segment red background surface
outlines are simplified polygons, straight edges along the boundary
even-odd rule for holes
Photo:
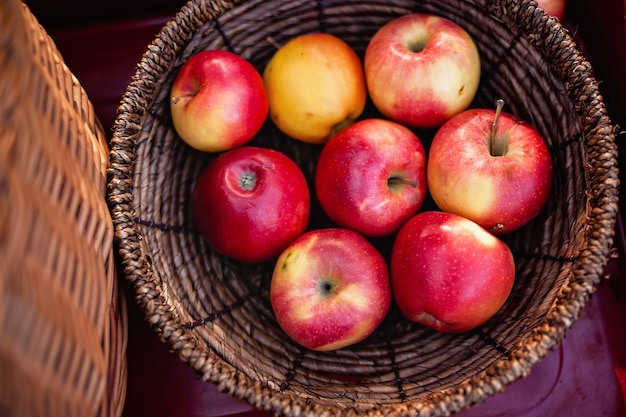
[[[592,300],[560,346],[535,367],[527,378],[512,383],[505,392],[490,398],[484,404],[461,412],[460,417],[531,416],[547,417],[561,415],[625,417],[626,410],[626,258],[621,218],[617,233],[615,258],[610,261],[606,276]],[[116,108],[140,58],[148,44],[167,21],[185,3],[181,0],[87,2],[78,0],[32,0],[26,2],[55,41],[70,68],[82,83],[109,135],[114,121]],[[268,415],[217,391],[212,384],[198,380],[191,369],[172,354],[147,325],[134,302],[130,289],[126,288],[129,310],[128,382],[124,417],[189,417],[232,416],[247,417]],[[621,0],[568,0],[565,23],[580,41],[596,72],[610,117],[618,126],[626,126],[626,39],[624,5]],[[619,134],[620,168],[626,172],[623,148],[624,134]]]

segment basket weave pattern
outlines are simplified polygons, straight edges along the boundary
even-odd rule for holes
[[[126,278],[135,286],[137,300],[160,337],[204,379],[216,383],[219,389],[258,407],[286,415],[447,415],[483,400],[524,375],[562,339],[588,301],[600,279],[612,242],[617,209],[618,185],[615,135],[590,67],[564,28],[529,1],[498,0],[364,1],[251,1],[243,2],[191,1],[166,25],[146,51],[120,105],[112,143],[108,197]],[[261,71],[277,47],[298,34],[325,31],[340,36],[362,55],[371,36],[385,21],[410,12],[437,13],[462,25],[476,40],[482,59],[482,83],[473,106],[492,107],[497,97],[506,100],[506,110],[528,120],[548,141],[555,168],[554,190],[544,211],[526,227],[505,237],[516,258],[516,283],[508,302],[494,318],[477,330],[461,334],[440,334],[405,321],[394,308],[374,335],[358,345],[334,352],[318,353],[302,349],[286,338],[273,317],[267,293],[273,265],[242,265],[212,252],[195,230],[190,219],[189,202],[194,182],[212,156],[190,150],[176,135],[169,116],[168,94],[178,69],[192,54],[205,49],[229,49],[243,56]],[[311,182],[319,147],[288,140],[268,122],[253,144],[277,148],[297,161]],[[328,221],[314,203],[311,227],[328,226]],[[389,242],[378,242],[384,254]],[[423,142],[429,132],[420,132]]]
[[[121,415],[126,389],[126,311],[119,294],[113,246],[113,225],[105,198],[108,151],[107,142],[92,106],[78,81],[68,69],[54,44],[29,10],[20,0],[0,2],[0,95],[0,106],[0,416],[57,416],[105,417]]]

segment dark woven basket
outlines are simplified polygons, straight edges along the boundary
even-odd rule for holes
[[[531,367],[559,343],[595,291],[612,245],[618,198],[618,169],[614,129],[608,117],[590,66],[564,28],[530,1],[499,0],[341,1],[258,0],[232,3],[218,1],[191,1],[162,30],[148,48],[118,110],[112,145],[108,196],[125,274],[136,290],[137,300],[160,338],[202,377],[222,390],[257,407],[286,415],[446,415],[481,401],[531,371]],[[505,238],[515,254],[517,269],[516,283],[508,302],[494,318],[477,330],[461,334],[440,334],[405,321],[394,308],[374,335],[356,346],[322,354],[302,349],[287,338],[274,319],[267,292],[273,265],[242,265],[213,253],[194,229],[188,212],[193,183],[212,156],[191,150],[176,135],[170,121],[168,95],[178,68],[194,53],[208,48],[229,49],[250,60],[261,72],[278,45],[301,33],[324,31],[340,36],[362,54],[371,36],[383,23],[409,12],[427,12],[444,16],[462,25],[476,40],[482,59],[482,81],[473,106],[493,107],[496,98],[506,99],[506,110],[527,120],[546,137],[556,166],[553,191],[546,209],[529,225]],[[311,179],[319,148],[285,138],[268,122],[253,144],[280,149],[296,160]],[[328,224],[314,204],[311,228]],[[377,242],[384,253],[390,242]],[[429,134],[419,133],[425,142]]]

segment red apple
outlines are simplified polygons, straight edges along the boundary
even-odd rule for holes
[[[355,230],[367,236],[376,237],[386,236],[398,230],[401,225],[420,209],[426,193],[426,155],[421,142],[411,130],[395,122],[382,119],[364,119],[353,124],[338,133],[328,141],[322,150],[316,167],[315,178],[315,187],[320,204],[326,213],[337,225]]]
[[[258,71],[247,60],[231,52],[220,50],[206,50],[193,55],[183,64],[172,85],[170,98],[172,122],[177,133],[189,146],[202,151],[215,152],[227,150],[247,143],[258,133],[268,115],[268,102],[262,78]]]
[[[280,255],[274,270],[270,287],[270,301],[278,323],[288,336],[302,346],[312,350],[325,351],[336,350],[360,342],[373,333],[385,317],[390,306],[391,294],[387,265],[382,255],[361,235],[348,229],[328,228],[309,231],[294,242]]]
[[[310,196],[307,182],[302,172],[293,160],[277,150],[247,146],[231,150],[221,154],[209,163],[194,186],[191,205],[193,220],[208,243],[216,251],[237,260],[248,263],[268,261],[276,258],[288,245],[305,232],[310,214]]]
[[[366,50],[364,60],[364,68],[368,90],[373,103],[384,115],[403,124],[415,127],[428,128],[439,126],[452,116],[466,109],[472,101],[478,88],[481,70],[479,53],[473,39],[463,28],[451,21],[435,15],[415,13],[396,18],[380,28],[371,39]]]
[[[566,0],[536,0],[537,4],[547,13],[558,18],[559,20],[563,19],[565,12],[566,4]]]
[[[431,196],[440,209],[467,217],[492,232],[498,234],[508,233],[525,225],[539,213],[547,202],[552,186],[553,170],[550,152],[542,136],[529,124],[510,114],[500,111],[503,103],[499,102],[497,110],[489,109],[473,109],[465,111],[446,122],[435,134],[429,151],[427,173],[428,185]]]
[[[441,332],[463,332],[478,327],[496,314],[509,296],[515,277],[514,259],[508,246],[501,240],[470,220],[452,213],[427,211],[414,216],[400,229],[393,245],[390,265],[393,294],[400,311],[410,320],[430,327]]]

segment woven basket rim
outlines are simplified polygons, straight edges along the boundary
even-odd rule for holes
[[[421,410],[439,410],[442,414],[458,411],[502,390],[509,383],[528,374],[533,366],[559,344],[593,294],[600,279],[612,242],[616,216],[619,183],[615,141],[615,128],[608,117],[590,64],[582,55],[568,31],[555,19],[545,14],[533,0],[517,1],[483,0],[486,10],[498,17],[505,9],[508,16],[548,59],[556,60],[544,38],[550,36],[550,41],[562,43],[575,51],[572,66],[576,71],[561,70],[560,74],[577,109],[583,109],[582,117],[592,122],[585,132],[591,149],[601,154],[601,169],[591,170],[589,183],[595,185],[588,191],[590,206],[585,248],[575,262],[573,279],[565,285],[555,307],[540,326],[534,329],[528,341],[504,361],[500,361],[457,387],[432,395],[427,403],[411,404],[410,400],[395,409],[398,414],[412,414],[411,406]],[[216,17],[243,2],[205,4],[200,0],[190,0],[165,26],[148,47],[119,106],[111,144],[108,197],[116,232],[116,240],[127,277],[137,290],[137,301],[164,343],[173,344],[184,340],[189,347],[177,353],[183,361],[202,373],[204,378],[217,384],[218,389],[259,408],[282,414],[288,408],[311,412],[316,406],[303,399],[292,398],[293,404],[286,406],[283,393],[269,388],[246,376],[216,354],[202,356],[203,349],[188,330],[174,326],[175,315],[161,295],[157,283],[136,271],[150,271],[151,265],[139,248],[141,236],[132,214],[133,167],[135,144],[132,137],[141,129],[141,122],[155,88],[153,81],[165,68],[148,71],[161,56],[176,56],[183,46],[206,22],[195,17],[198,8],[214,8]],[[575,97],[575,89],[580,79],[584,79],[588,94],[584,97]],[[534,16],[532,20],[524,19],[528,14]]]

